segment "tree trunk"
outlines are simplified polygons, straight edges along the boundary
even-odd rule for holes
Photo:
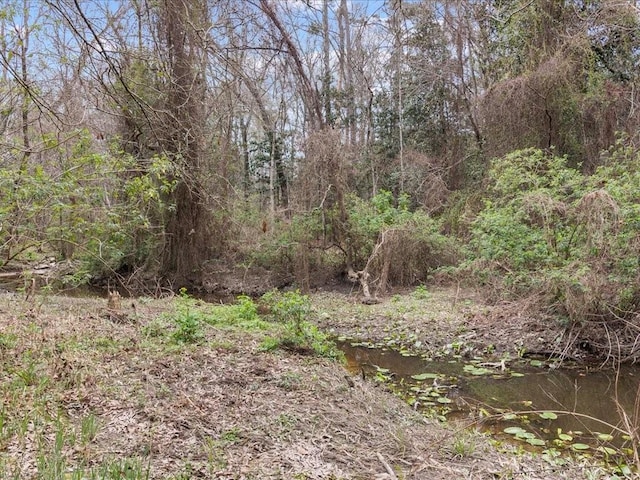
[[[204,188],[200,181],[203,166],[204,146],[204,135],[202,130],[205,122],[204,100],[205,84],[198,70],[200,47],[195,28],[201,18],[206,18],[206,6],[198,0],[165,0],[161,5],[161,29],[167,49],[169,79],[165,128],[163,136],[163,150],[174,162],[178,170],[178,182],[171,199],[175,207],[169,211],[165,227],[166,238],[162,262],[162,272],[176,282],[200,283],[201,277],[201,266],[210,256],[214,242],[221,239],[212,240],[211,220],[205,201]]]

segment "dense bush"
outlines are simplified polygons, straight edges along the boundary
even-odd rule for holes
[[[544,303],[572,320],[624,314],[636,308],[640,299],[637,276],[640,216],[639,194],[640,188],[640,155],[621,143],[608,154],[608,161],[592,175],[586,176],[567,165],[566,159],[535,149],[516,151],[494,161],[489,173],[491,184],[488,200],[472,226],[471,261],[467,265],[481,282],[490,286],[501,295],[521,295],[533,292],[544,298]]]
[[[409,197],[401,194],[395,202],[391,192],[382,191],[367,202],[353,197],[350,204],[350,240],[355,248],[354,267],[358,270],[366,269],[379,292],[384,290],[389,285],[411,285],[424,281],[432,271],[439,267],[456,263],[460,255],[460,249],[453,237],[447,237],[441,233],[440,223],[422,210],[409,211]]]
[[[31,165],[5,165],[0,171],[0,268],[13,260],[36,260],[45,255],[76,262],[72,279],[75,283],[83,283],[96,276],[109,275],[124,268],[132,269],[148,259],[157,239],[159,217],[168,205],[164,205],[163,198],[172,187],[168,162],[160,157],[142,163],[123,153],[95,153],[86,132],[79,132],[77,141],[72,148],[49,139],[50,152],[59,152],[56,161]]]
[[[369,269],[380,284],[407,285],[425,280],[429,273],[438,266],[455,264],[460,255],[456,241],[443,235],[439,223],[422,210],[410,211],[410,197],[401,194],[396,200],[391,192],[383,190],[368,201],[353,195],[348,196],[346,203],[347,219],[343,225],[344,239],[340,239],[330,227],[335,224],[336,211],[318,209],[294,216],[289,222],[279,224],[279,231],[274,234],[252,253],[252,260],[255,264],[288,273],[303,288],[309,286],[310,279],[320,283],[343,273],[350,267],[355,270]]]

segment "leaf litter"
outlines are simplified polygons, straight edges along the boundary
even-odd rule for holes
[[[109,465],[140,465],[140,471],[151,479],[188,478],[234,479],[369,479],[530,478],[583,478],[592,468],[577,463],[559,468],[527,453],[514,455],[507,446],[499,452],[484,435],[475,435],[473,453],[460,458],[452,448],[463,426],[445,425],[424,418],[381,386],[352,376],[338,362],[282,351],[260,352],[261,333],[206,328],[205,337],[199,344],[172,346],[150,334],[149,326],[172,307],[172,299],[135,301],[127,320],[115,322],[103,315],[105,299],[47,296],[29,304],[16,294],[0,295],[0,358],[3,363],[1,382],[3,404],[0,456],[2,478],[67,478],[44,475],[50,460],[67,472],[97,472]],[[84,446],[79,443],[83,420],[90,416],[95,417],[97,432]],[[54,445],[61,431],[66,432],[58,450]],[[33,365],[31,377],[17,372],[28,372]]]

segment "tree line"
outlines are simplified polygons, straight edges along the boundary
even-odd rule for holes
[[[261,265],[288,273],[304,286],[317,272],[371,271],[379,284],[420,282],[437,267],[460,264],[465,244],[478,245],[473,223],[492,194],[492,161],[532,147],[588,177],[620,155],[616,147],[636,149],[638,126],[639,9],[634,1],[512,0],[387,0],[356,2],[345,0],[162,0],[154,3],[146,0],[10,0],[0,8],[0,255],[3,265],[48,254],[75,262],[72,278],[79,282],[107,276],[199,284],[207,261]],[[416,252],[411,262],[393,255],[408,246]]]

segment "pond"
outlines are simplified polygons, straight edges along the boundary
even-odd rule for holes
[[[623,366],[617,371],[600,369],[588,366],[555,368],[547,362],[521,359],[505,362],[487,362],[480,359],[470,360],[433,361],[416,356],[407,356],[394,351],[339,341],[351,371],[384,382],[416,408],[442,419],[461,419],[495,435],[510,437],[514,435],[531,445],[550,448],[595,449],[610,453],[628,450],[632,445],[629,438],[621,430],[627,430],[621,421],[621,415],[628,415],[637,426],[640,421],[634,411],[638,399],[640,370],[633,366]]]

